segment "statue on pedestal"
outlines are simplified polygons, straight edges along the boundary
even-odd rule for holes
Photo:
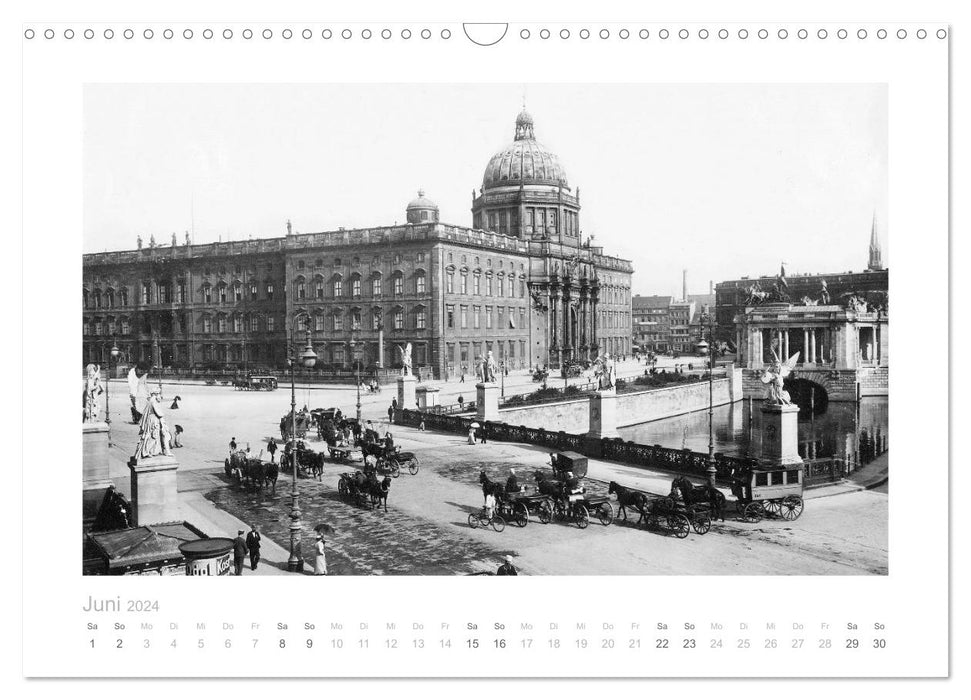
[[[84,381],[83,398],[83,421],[90,422],[97,421],[98,417],[99,409],[97,398],[104,391],[101,385],[100,365],[88,364],[86,367],[86,376]]]
[[[598,385],[598,389],[609,389],[614,387],[615,364],[609,353],[605,353],[597,358],[594,363],[594,375],[597,380]]]
[[[761,382],[768,385],[768,390],[765,398],[767,403],[775,405],[793,405],[788,392],[784,390],[784,380],[793,370],[801,352],[796,353],[783,363],[773,347],[772,353],[775,360],[764,372],[761,378]]]
[[[161,455],[171,456],[171,435],[162,412],[161,395],[158,391],[153,391],[142,414],[139,430],[139,439],[134,455],[135,459],[149,458]]]
[[[496,371],[498,366],[493,356],[493,351],[487,351],[487,356],[483,363],[483,381],[487,383],[496,381]]]
[[[397,345],[397,347],[402,364],[402,376],[410,376],[412,373],[412,346],[409,341],[405,346]]]

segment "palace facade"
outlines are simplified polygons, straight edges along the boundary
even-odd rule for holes
[[[411,342],[413,367],[440,378],[473,371],[476,360],[490,350],[508,367],[553,366],[595,358],[599,353],[628,354],[631,348],[631,264],[581,240],[579,190],[573,192],[557,156],[536,141],[532,117],[525,110],[517,117],[513,142],[490,158],[478,194],[472,192],[472,228],[441,223],[438,206],[422,193],[407,205],[405,225],[308,233],[288,232],[282,237],[200,244],[172,239],[171,245],[139,244],[135,250],[87,254],[83,258],[83,361],[106,365],[113,344],[121,350],[120,362],[178,369],[279,369],[285,367],[288,342],[304,343],[308,330],[322,369],[348,368],[360,361],[364,367],[390,368],[400,363],[397,347]]]

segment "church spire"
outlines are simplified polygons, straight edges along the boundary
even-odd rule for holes
[[[869,255],[868,270],[883,270],[882,258],[877,229],[877,223],[875,211],[873,215],[869,248]]]

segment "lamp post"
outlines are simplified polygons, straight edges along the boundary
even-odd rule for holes
[[[301,514],[298,501],[298,470],[296,450],[296,410],[295,387],[295,367],[298,361],[305,367],[311,368],[315,365],[317,356],[312,347],[311,332],[308,325],[306,333],[306,345],[303,352],[297,355],[293,323],[291,329],[291,344],[288,360],[291,376],[291,417],[292,421],[291,430],[291,464],[293,471],[291,498],[290,550],[287,565],[288,572],[303,572],[303,561],[300,554]]]
[[[362,414],[361,409],[361,359],[357,353],[356,348],[358,341],[352,336],[351,344],[352,356],[355,362],[356,390],[356,418],[359,426],[361,423]]]
[[[708,451],[708,464],[706,473],[709,484],[714,488],[717,474],[714,453],[713,424],[713,381],[714,359],[713,316],[705,313],[702,317],[702,337],[697,346],[699,353],[708,356],[709,392],[708,427],[709,438]],[[708,342],[704,337],[704,328],[706,324],[708,328]]]
[[[105,383],[105,422],[108,427],[108,447],[112,447],[110,429],[111,425],[109,399],[109,393],[111,374],[111,362],[114,358],[116,365],[120,351],[114,342],[109,352],[108,367],[108,371]]]

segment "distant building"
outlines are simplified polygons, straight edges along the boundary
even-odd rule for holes
[[[632,299],[632,342],[645,352],[667,353],[670,347],[669,328],[669,310],[673,297],[669,296],[647,295],[635,295]]]
[[[883,264],[875,217],[869,239],[867,269],[859,272],[850,271],[815,274],[786,275],[787,294],[792,304],[799,305],[805,300],[822,305],[827,297],[826,304],[845,305],[851,298],[856,297],[866,302],[870,308],[886,308],[888,303],[889,275]],[[751,306],[753,286],[768,291],[775,283],[779,275],[768,275],[753,278],[747,277],[720,282],[715,287],[716,337],[734,347],[736,340],[735,318]]]

